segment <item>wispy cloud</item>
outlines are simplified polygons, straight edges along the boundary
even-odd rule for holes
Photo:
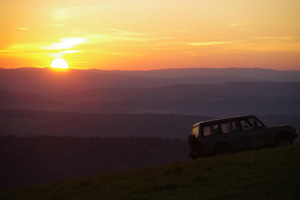
[[[79,53],[83,51],[80,50],[66,50],[64,51],[59,52],[61,53],[66,54],[75,53]]]
[[[13,44],[9,46],[5,49],[0,50],[2,52],[30,52],[37,51],[40,49],[36,48],[37,43],[36,45],[36,43],[32,44],[28,43],[20,43],[18,44]]]
[[[300,37],[290,36],[266,36],[262,37],[253,37],[249,39],[264,40],[275,40],[273,39],[278,40],[288,40],[299,39]]]
[[[195,46],[208,46],[215,45],[228,44],[233,43],[235,42],[223,41],[214,41],[212,42],[192,42],[188,43],[188,45]]]
[[[78,17],[83,16],[84,16],[93,12],[95,12],[105,8],[105,6],[103,5],[83,5],[81,6],[75,6],[63,8],[57,8],[52,11],[52,19],[59,21]]]
[[[132,42],[149,42],[158,41],[156,42],[163,41],[167,41],[177,39],[177,37],[164,37],[153,35],[149,33],[132,32],[116,29],[105,29],[102,34],[91,34],[85,37],[89,38],[93,43],[113,43],[117,42],[122,46],[130,44]]]
[[[56,20],[60,21],[63,20],[70,18],[71,18],[72,14],[71,16],[70,14],[68,10],[69,9],[62,8],[58,8],[54,10],[53,13],[53,19]]]
[[[30,28],[24,27],[18,27],[15,29],[22,31],[26,31],[30,30]]]
[[[58,43],[53,43],[49,45],[45,46],[41,46],[40,48],[45,49],[68,49],[72,48],[77,45],[85,43],[86,43],[89,41],[85,38],[80,37],[76,37],[74,38],[68,38],[60,39],[62,40]]]
[[[154,50],[176,50],[181,48],[171,48],[173,47],[167,48],[169,47],[162,48],[156,47],[158,48],[154,48]]]
[[[185,52],[185,53],[191,56],[198,56],[196,57],[201,56],[209,56],[210,54],[209,53],[205,53],[196,51],[189,51]]]
[[[237,27],[249,25],[249,23],[233,23],[229,25],[232,27]]]
[[[83,51],[77,50],[64,50],[66,51],[62,51],[53,53],[48,53],[44,55],[47,55],[53,58],[62,58],[66,55],[65,54],[77,53],[81,53]]]
[[[169,41],[171,42],[161,42],[160,45],[162,46],[177,45],[179,44],[191,46],[215,46],[219,45],[235,43],[239,41],[216,41],[200,42],[175,42]]]
[[[111,32],[115,34],[121,35],[132,36],[141,36],[148,35],[147,33],[133,32],[121,30],[112,28],[107,28],[109,29],[104,29]]]
[[[166,32],[176,32],[183,33],[190,32],[190,30],[186,29],[173,29],[175,30],[171,29],[167,29],[163,31]]]

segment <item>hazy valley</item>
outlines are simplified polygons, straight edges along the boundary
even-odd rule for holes
[[[48,69],[26,69],[0,70],[0,158],[4,163],[0,176],[0,185],[2,190],[61,179],[134,168],[160,164],[188,159],[187,138],[191,131],[192,125],[199,121],[234,115],[255,114],[267,125],[277,125],[290,124],[300,131],[300,73],[296,71],[281,71],[257,69],[230,69],[184,69],[141,71],[72,70],[62,73],[53,72]]]
[[[300,73],[296,71],[281,71],[257,69],[241,69],[230,68],[226,69],[184,69],[141,71],[111,71],[89,70],[73,70],[63,73],[56,73],[47,69],[30,69],[0,70],[0,109],[26,109],[69,112],[96,113],[150,113],[196,115],[205,115],[219,117],[252,113],[263,115],[273,114],[288,115],[296,115],[300,113],[300,106],[299,102],[300,96]]]

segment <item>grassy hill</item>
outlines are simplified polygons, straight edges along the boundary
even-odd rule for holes
[[[33,199],[37,200],[58,199],[82,199],[86,200],[93,199],[101,199],[105,200],[114,199],[118,200],[123,199],[152,199],[181,199],[256,199],[300,199],[300,145],[293,145],[295,146],[267,149],[247,152],[243,152],[230,155],[204,158],[194,161],[182,162],[147,168],[137,169],[129,171],[106,174],[61,181],[38,186],[4,192],[0,193],[0,199]]]

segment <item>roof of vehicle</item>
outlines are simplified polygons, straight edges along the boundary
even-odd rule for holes
[[[202,121],[199,122],[194,124],[193,127],[195,126],[199,126],[200,124],[213,123],[211,122],[224,121],[233,120],[247,118],[252,117],[256,117],[253,115],[242,115],[238,116],[235,116],[223,118],[214,119],[210,120]]]

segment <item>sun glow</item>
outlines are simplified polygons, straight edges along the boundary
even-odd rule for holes
[[[88,69],[92,68],[110,70],[143,70],[173,68],[226,68],[230,67],[247,68],[257,67],[282,70],[300,70],[300,0],[280,0],[276,1],[268,0],[247,0],[241,1],[233,0],[221,1],[217,0],[205,1],[176,1],[172,0],[132,1],[116,0],[112,1],[80,0],[73,1],[65,0],[40,1],[36,0],[22,0],[16,1],[0,0],[0,68],[39,67],[50,67],[52,59],[67,59],[70,68],[75,69],[83,68]],[[50,69],[60,68],[55,65]]]
[[[68,69],[69,67],[68,68],[68,64],[64,59],[60,58],[56,58],[58,59],[54,59],[51,64],[51,68],[60,69]]]

